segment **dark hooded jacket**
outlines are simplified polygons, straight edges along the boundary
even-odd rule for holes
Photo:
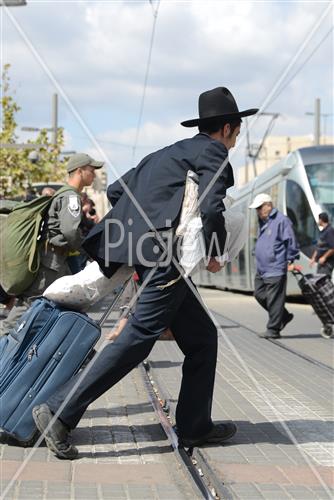
[[[174,231],[177,226],[183,199],[187,172],[191,169],[199,175],[199,193],[200,197],[228,156],[228,151],[224,145],[205,134],[200,133],[192,138],[183,140],[153,153],[144,158],[137,167],[126,173],[122,178],[131,194],[127,193],[119,180],[108,187],[107,196],[112,205],[112,209],[90,233],[83,245],[88,254],[99,263],[101,268],[107,276],[113,273],[105,269],[112,262],[116,263],[153,265],[160,259],[164,251],[156,236],[156,231],[162,236],[166,230]],[[200,206],[207,256],[218,256],[223,254],[226,236],[224,221],[222,213],[225,209],[223,201],[227,189],[234,184],[232,167],[228,162],[203,199]]]

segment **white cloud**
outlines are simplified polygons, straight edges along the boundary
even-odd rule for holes
[[[229,87],[236,96],[240,109],[260,105],[275,83],[327,5],[320,2],[254,2],[200,1],[184,2],[162,1],[159,12],[136,160],[150,151],[193,133],[179,126],[180,120],[197,117],[197,96],[201,91],[223,84]],[[58,3],[34,4],[12,12],[88,126],[101,140],[119,143],[124,145],[101,143],[115,163],[125,169],[131,165],[133,143],[141,99],[153,19],[150,2],[69,2],[60,9]],[[287,134],[304,134],[314,129],[304,112],[313,109],[314,97],[321,97],[324,112],[332,110],[332,45],[329,37],[312,59],[269,108],[285,116],[277,121],[273,132]],[[6,60],[12,63],[12,82],[18,88],[17,97],[23,109],[19,116],[21,123],[45,127],[50,121],[51,95],[55,90],[7,18],[4,24],[4,55]],[[83,138],[84,133],[60,98],[60,123],[65,125],[75,149],[91,148],[91,144]],[[329,28],[331,20],[328,16],[302,57],[308,54]],[[261,137],[266,121],[261,118],[252,134],[255,140]]]

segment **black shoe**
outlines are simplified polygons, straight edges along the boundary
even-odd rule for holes
[[[45,439],[48,448],[59,458],[71,460],[77,458],[78,454],[77,448],[68,442],[68,438],[69,432],[65,425],[58,419],[54,419],[54,416],[49,408],[46,404],[42,404],[33,408],[32,412],[33,418],[38,429]],[[55,421],[50,425],[50,424],[53,419]]]
[[[281,330],[283,330],[288,323],[291,322],[294,317],[294,314],[292,313],[288,313],[283,319],[281,325]]]
[[[235,424],[230,422],[223,424],[214,424],[210,432],[200,438],[195,439],[187,438],[183,438],[179,437],[179,445],[187,448],[191,448],[196,446],[200,446],[206,444],[220,444],[233,437],[236,432],[237,432],[237,428]]]
[[[261,338],[270,339],[277,339],[281,338],[281,336],[279,332],[269,331],[264,332],[257,335]]]

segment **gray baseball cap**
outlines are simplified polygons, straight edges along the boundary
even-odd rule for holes
[[[99,169],[103,167],[104,163],[105,162],[95,160],[87,154],[83,153],[77,153],[72,156],[68,162],[67,167],[67,172],[70,173],[81,167],[90,166],[94,167],[95,169]]]

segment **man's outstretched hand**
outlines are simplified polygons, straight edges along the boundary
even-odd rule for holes
[[[214,273],[216,273],[221,270],[223,266],[213,257],[211,257],[208,264],[206,268],[209,272]]]

